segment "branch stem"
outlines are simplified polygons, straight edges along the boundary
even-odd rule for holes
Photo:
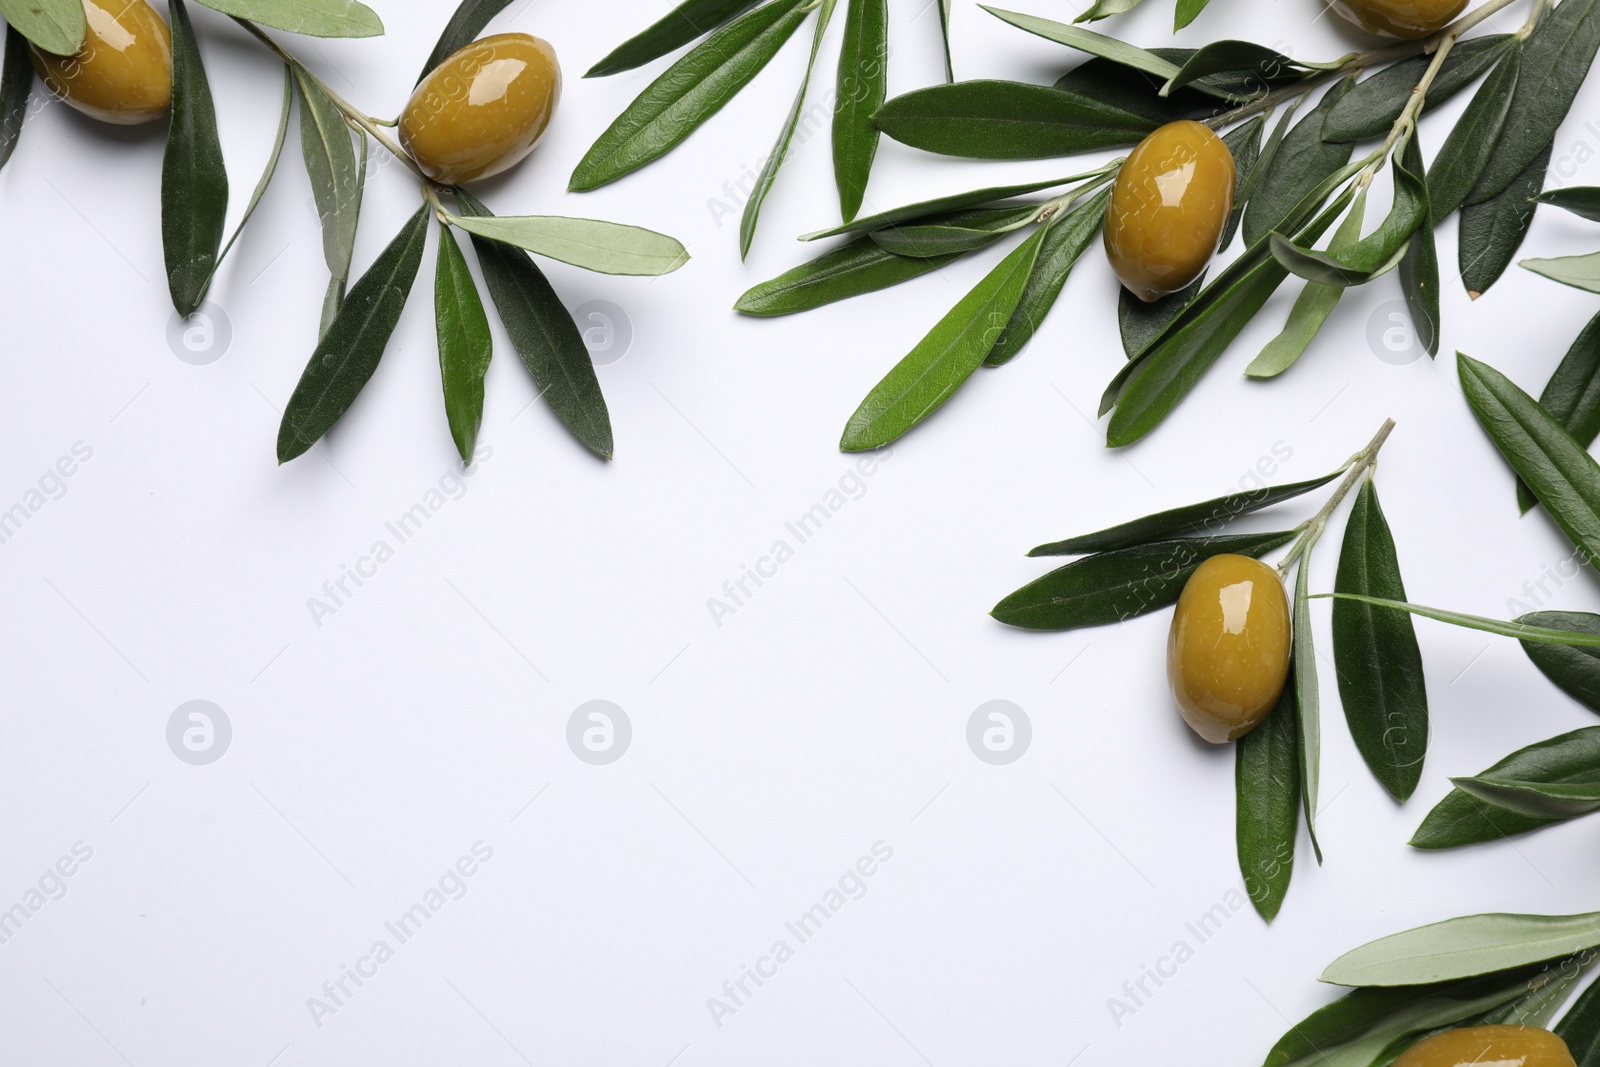
[[[1323,533],[1333,513],[1344,499],[1375,466],[1379,452],[1395,426],[1394,419],[1386,419],[1373,439],[1346,463],[1346,476],[1320,511],[1300,527],[1300,536],[1277,568],[1280,578],[1286,578],[1290,567],[1309,553]]]

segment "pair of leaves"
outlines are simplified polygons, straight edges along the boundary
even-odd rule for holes
[[[663,56],[701,37],[753,7],[758,0],[685,0],[668,14],[619,46],[599,61],[585,73],[584,78],[607,76],[636,68]]]
[[[1291,128],[1273,154],[1259,165],[1261,171],[1244,214],[1242,227],[1246,244],[1253,245],[1278,228],[1304,198],[1330,175],[1339,171],[1350,160],[1353,145],[1323,141],[1322,133],[1328,113],[1351,89],[1354,83],[1351,79],[1341,79],[1325,93],[1318,105]]]
[[[1581,331],[1570,347],[1540,395],[1539,404],[1572,435],[1579,445],[1587,449],[1600,433],[1600,315],[1596,315]],[[1519,478],[1517,491],[1519,507],[1525,513],[1538,503],[1532,492]]]
[[[1562,690],[1592,711],[1600,714],[1600,649],[1523,642],[1524,650],[1541,672]],[[1527,624],[1581,633],[1600,634],[1600,616],[1588,613],[1547,611],[1526,614],[1517,621]]]
[[[352,143],[350,128],[343,115],[313,75],[298,66],[293,70],[300,94],[300,126],[302,153],[321,221],[324,253],[330,279],[324,305],[321,330],[324,334],[336,316],[344,298],[354,250],[365,179],[366,138],[362,133],[360,159]]]
[[[1352,142],[1377,137],[1387,133],[1401,113],[1433,58],[1432,54],[1423,54],[1396,62],[1360,82],[1336,103],[1325,118],[1321,134],[1327,141]],[[1458,42],[1446,57],[1428,92],[1422,114],[1443,103],[1475,81],[1500,60],[1513,41],[1510,34],[1492,34]]]
[[[1518,750],[1471,778],[1454,779],[1456,787],[1429,813],[1410,841],[1419,849],[1438,850],[1498,840],[1547,826],[1571,817],[1552,813],[1534,814],[1505,805],[1507,799],[1520,808],[1524,799],[1537,796],[1541,788],[1570,796],[1600,789],[1600,727],[1586,727]]]

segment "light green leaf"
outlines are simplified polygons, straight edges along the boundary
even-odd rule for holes
[[[87,26],[83,0],[0,0],[0,14],[10,26],[44,51],[63,56],[75,55],[84,45]]]
[[[1179,73],[1179,67],[1152,52],[1092,31],[1042,18],[979,4],[981,8],[1005,22],[1051,41],[1154,75],[1165,82]]]
[[[384,26],[376,12],[356,0],[199,0],[206,6],[226,14],[277,29],[318,37],[341,38],[360,38],[384,34]]]
[[[225,227],[229,185],[219,139],[213,99],[184,0],[168,0],[171,19],[173,74],[173,102],[162,169],[161,216],[164,255],[171,299],[180,317],[188,318],[202,303],[217,265]]]
[[[1308,281],[1292,308],[1284,328],[1246,368],[1246,376],[1257,379],[1271,378],[1283,373],[1298,360],[1315,337],[1343,295],[1344,287]],[[1349,213],[1336,231],[1328,247],[1329,255],[1336,258],[1355,245],[1360,238],[1367,198],[1367,190],[1363,188],[1354,201]]]
[[[1583,255],[1551,258],[1533,258],[1520,261],[1519,265],[1541,275],[1561,283],[1587,291],[1600,293],[1600,252]]]
[[[593,271],[618,275],[661,275],[677,270],[690,258],[681,243],[668,236],[643,228],[604,221],[548,216],[463,217],[450,214],[448,222],[472,233]]]
[[[1313,594],[1312,599],[1331,598],[1350,600],[1410,613],[1461,627],[1513,638],[1527,642],[1561,645],[1573,647],[1600,647],[1600,633],[1561,630],[1517,622],[1510,622],[1388,599],[1355,594],[1335,593],[1331,594]]]
[[[321,222],[325,262],[341,296],[348,278],[355,245],[362,193],[363,175],[351,137],[351,130],[344,117],[313,76],[302,69],[295,72],[301,96],[300,127],[302,153]]]
[[[1454,918],[1378,939],[1341,956],[1326,968],[1319,980],[1342,986],[1391,987],[1473,977],[1550,960],[1600,945],[1600,912],[1566,916],[1493,913]]]

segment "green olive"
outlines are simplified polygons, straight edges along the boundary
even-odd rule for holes
[[[553,48],[548,42],[523,33],[494,35],[465,46],[440,64],[419,84],[401,115],[399,130],[402,145],[431,179],[448,184],[463,184],[501,173],[525,158],[545,132],[559,100],[562,74]]]
[[[1453,21],[1466,6],[1468,0],[1333,0],[1331,6],[1344,17],[1369,32],[1383,36],[1412,39],[1430,36]]]
[[[30,45],[32,65],[49,90],[75,109],[103,122],[127,125],[144,123],[159,118],[170,106],[172,94],[172,59],[170,30],[164,19],[144,0],[83,0],[88,30],[83,47],[74,56],[57,56]]]
[[[1121,167],[1107,208],[1104,237],[1108,258],[1116,275],[1133,294],[1147,303],[1184,288],[1204,271],[1217,246],[1234,199],[1235,163],[1225,143],[1210,129],[1196,121],[1182,120],[1159,127],[1136,146]]]
[[[1489,1025],[1448,1030],[1428,1038],[1412,1046],[1392,1062],[1392,1067],[1540,1067],[1575,1067],[1574,1058],[1563,1039],[1550,1031],[1534,1027],[1513,1025]]]
[[[1178,601],[1168,639],[1168,680],[1184,720],[1204,739],[1215,744],[1237,739],[1255,727],[1276,705],[1285,684],[1289,670],[1291,625],[1287,599],[1280,577],[1273,568],[1251,557],[1224,553],[1204,560],[1187,581]]]

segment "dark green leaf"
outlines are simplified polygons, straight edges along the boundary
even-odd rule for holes
[[[4,48],[3,70],[0,74],[0,169],[9,160],[18,142],[26,116],[28,102],[34,76],[30,58],[27,39],[14,27],[8,26]]]
[[[887,136],[918,149],[947,155],[985,159],[1041,159],[1136,143],[1158,124],[1101,104],[1095,100],[1049,87],[1006,81],[979,80],[932,86],[893,98],[877,111],[874,121]]]
[[[917,222],[887,227],[871,231],[868,237],[883,249],[901,255],[924,257],[966,252],[983,247],[1005,234],[1017,230],[1037,218],[1041,205],[1033,203],[1012,207],[974,209]]]
[[[1188,26],[1205,8],[1210,0],[1177,0],[1175,11],[1174,31],[1180,30]]]
[[[1225,552],[1257,557],[1291,542],[1297,534],[1288,531],[1160,541],[1088,556],[1051,571],[1007,596],[990,613],[1001,623],[1033,630],[1064,630],[1115,623],[1140,616],[1175,603],[1189,577],[1205,559]]]
[[[1018,246],[947,313],[933,329],[873,388],[847,423],[839,447],[846,452],[873,450],[893,442],[944,404],[986,358],[1012,318],[1039,253],[1045,231],[1039,230]]]
[[[1010,361],[1027,344],[1055,303],[1074,265],[1100,231],[1111,190],[1105,190],[1049,222],[1038,257],[1015,310],[985,362],[989,367],[1000,366]]]
[[[383,23],[374,11],[356,0],[200,0],[204,5],[225,14],[273,28],[317,37],[358,38],[381,35],[384,31]]]
[[[1600,433],[1600,315],[1596,315],[1583,329],[1568,350],[1539,398],[1540,405],[1568,431],[1586,450]],[[1538,502],[1520,479],[1518,485],[1519,506],[1524,513]]]
[[[637,97],[590,148],[571,175],[569,190],[588,191],[620,178],[667,153],[725,105],[758,74],[801,25],[808,13],[807,0],[772,0],[727,25],[676,62]]]
[[[754,6],[759,0],[686,0],[655,23],[620,45],[586,72],[584,78],[601,77],[637,68],[699,38]]]
[[[318,344],[287,405],[276,444],[279,463],[288,462],[308,450],[339,421],[376,370],[401,315],[420,266],[432,210],[426,203],[409,221],[353,288],[333,324]]]
[[[312,76],[298,69],[296,74],[301,96],[300,125],[302,152],[321,221],[325,261],[334,284],[342,291],[348,277],[353,256],[363,188],[363,174],[351,138],[351,131],[342,114]]]
[[[1194,299],[1204,286],[1205,275],[1203,274],[1183,289],[1151,302],[1141,300],[1125,287],[1119,287],[1118,300],[1118,314],[1119,332],[1126,357],[1131,360],[1140,354]]]
[[[1247,377],[1264,380],[1282,374],[1303,355],[1342,297],[1345,285],[1307,281],[1292,307],[1283,330],[1271,340],[1246,368]],[[1367,190],[1363,188],[1357,195],[1348,214],[1335,233],[1328,247],[1328,256],[1336,261],[1359,241],[1365,213]],[[1268,239],[1275,242],[1282,240],[1277,234]]]
[[[1291,664],[1299,740],[1299,761],[1302,807],[1309,836],[1318,864],[1323,860],[1315,829],[1320,773],[1320,694],[1313,634],[1309,613],[1309,574],[1314,538],[1303,550],[1299,558],[1292,608]]]
[[[0,13],[13,31],[30,40],[44,51],[63,56],[76,55],[84,45],[87,26],[84,6],[80,0],[0,0]]]
[[[490,239],[473,236],[473,243],[489,293],[508,336],[541,394],[558,417],[583,444],[602,458],[611,459],[614,449],[612,427],[590,354],[577,326],[546,278],[527,254]],[[492,213],[472,195],[458,188],[452,192],[463,215],[488,218]]]
[[[1208,76],[1226,72],[1233,73],[1248,72],[1263,79],[1278,76],[1283,69],[1295,67],[1294,61],[1276,50],[1250,42],[1235,40],[1220,40],[1206,45],[1197,50],[1165,84],[1162,89],[1163,94],[1190,84]]]
[[[1481,203],[1509,188],[1551,145],[1558,127],[1566,116],[1600,45],[1600,0],[1564,0],[1545,16],[1523,45],[1522,69],[1503,125],[1504,133],[1466,202]]]
[[[926,222],[935,217],[963,210],[994,205],[1018,196],[1091,178],[1100,180],[1086,184],[1086,189],[1109,179],[1115,175],[1102,170],[1071,176],[1063,179],[988,188],[946,196],[893,209],[832,228],[803,235],[800,240],[811,241],[828,237],[872,231],[908,222]]]
[[[1600,647],[1600,634],[1561,630],[1515,621],[1508,622],[1474,615],[1378,597],[1346,593],[1316,594],[1313,599],[1327,598],[1352,601],[1400,612],[1406,612],[1461,627],[1513,638],[1528,642],[1587,647]]]
[[[848,0],[843,44],[839,58],[832,132],[834,173],[844,222],[854,220],[862,203],[881,134],[872,121],[873,113],[885,102],[887,90],[887,0]],[[947,15],[941,5],[941,19]]]
[[[1452,783],[1467,794],[1494,807],[1522,816],[1544,819],[1568,819],[1589,814],[1600,809],[1600,783],[1576,784],[1552,784],[1486,776],[1482,777],[1453,777]]]
[[[785,315],[813,309],[840,300],[889,287],[937,270],[957,259],[959,255],[923,258],[900,256],[883,250],[868,237],[861,237],[750,289],[739,298],[734,310],[757,316]]]
[[[1429,813],[1409,843],[1416,848],[1434,850],[1492,841],[1533,830],[1564,820],[1518,815],[1483,802],[1455,788]],[[1587,727],[1523,748],[1485,770],[1479,777],[1532,782],[1578,784],[1600,783],[1600,727]]]
[[[1331,110],[1321,132],[1325,140],[1349,142],[1385,135],[1399,116],[1433,57],[1428,53],[1392,64],[1361,82]],[[1499,60],[1512,37],[1507,34],[1491,34],[1459,42],[1447,56],[1427,95],[1423,110],[1425,114],[1468,86]]]
[[[184,1],[174,0],[170,4],[173,72],[173,101],[162,172],[162,232],[170,295],[180,316],[186,318],[204,301],[206,287],[215,270],[224,233],[228,195],[228,182],[219,141],[213,100]]]
[[[1551,153],[1547,147],[1514,182],[1498,195],[1484,202],[1462,207],[1459,218],[1459,261],[1461,278],[1469,296],[1475,299],[1491,286],[1513,259],[1531,224],[1536,208],[1531,199],[1542,188]]]
[[[1553,1028],[1555,1033],[1565,1041],[1577,1067],[1596,1067],[1600,1062],[1600,984],[1591,984],[1563,1015]]]
[[[1436,224],[1460,207],[1477,183],[1498,143],[1521,69],[1522,51],[1519,41],[1513,40],[1501,61],[1481,86],[1444,142],[1427,175],[1432,220]]]
[[[1304,197],[1348,162],[1353,150],[1351,145],[1325,142],[1321,135],[1326,114],[1350,89],[1353,81],[1347,77],[1335,83],[1323,97],[1318,106],[1299,120],[1287,134],[1271,159],[1262,164],[1265,169],[1254,189],[1243,218],[1244,239],[1247,245],[1253,245],[1271,231],[1276,229]]]
[[[491,20],[508,6],[512,0],[462,0],[442,32],[417,79],[417,85],[437,67],[457,51],[476,40]]]
[[[1436,356],[1439,342],[1441,321],[1438,257],[1432,222],[1423,222],[1412,234],[1397,273],[1417,337],[1431,357]],[[1417,136],[1413,136],[1407,146],[1408,168],[1412,173],[1422,174],[1422,165]],[[1424,194],[1428,199],[1430,214],[1432,205],[1432,189],[1424,183]]]
[[[1392,797],[1404,804],[1417,787],[1426,753],[1429,729],[1427,699],[1421,655],[1409,615],[1351,601],[1335,600],[1332,612],[1333,652],[1340,697],[1353,738],[1369,768]],[[1359,492],[1346,527],[1335,583],[1336,591],[1405,601],[1406,597],[1392,534],[1380,507],[1374,484],[1368,479]]]
[[[1256,728],[1238,739],[1236,755],[1236,844],[1238,861],[1245,889],[1258,913],[1269,923],[1277,916],[1291,881],[1298,826],[1300,796],[1299,749],[1293,683],[1286,684],[1276,707]]]
[[[1101,58],[1093,58],[1074,67],[1054,83],[1054,88],[1077,98],[1086,99],[1136,121],[1147,122],[1153,126],[1180,119],[1205,120],[1217,112],[1217,102],[1214,98],[1188,88],[1176,90],[1168,97],[1159,96],[1163,78]],[[1154,54],[1175,64],[1185,61],[1194,54],[1192,49],[1153,49]]]
[[[488,319],[474,280],[456,240],[448,227],[441,227],[436,277],[435,306],[439,355],[445,407],[452,437],[464,465],[471,464],[483,413],[484,381],[492,356],[492,340]]]
[[[950,43],[950,18],[951,0],[938,0],[938,5],[945,71],[947,82],[954,82],[952,57]]]
[[[1219,250],[1225,250],[1231,243],[1241,220],[1248,197],[1250,176],[1261,157],[1263,132],[1266,116],[1260,115],[1235,128],[1222,138],[1234,159],[1236,172],[1234,205],[1219,241]]]
[[[1540,194],[1534,199],[1571,212],[1589,221],[1600,221],[1600,187],[1590,186],[1586,187],[1571,187],[1549,190]]]
[[[1543,915],[1494,913],[1465,916],[1437,922],[1378,939],[1345,953],[1326,968],[1319,981],[1351,987],[1405,987],[1428,983],[1476,978],[1503,979],[1505,972],[1553,960],[1600,945],[1600,912],[1574,915]]]
[[[1600,649],[1579,648],[1523,641],[1523,649],[1538,669],[1559,688],[1591,710],[1600,713]],[[1600,615],[1574,612],[1544,611],[1524,615],[1515,620],[1520,623],[1562,630],[1600,635]]]
[[[1095,532],[1036,547],[1027,554],[1031,557],[1070,555],[1105,551],[1144,544],[1155,540],[1200,533],[1211,534],[1239,517],[1297,497],[1327,484],[1344,472],[1343,467],[1325,476],[1301,482],[1243,491],[1161,512]]]

